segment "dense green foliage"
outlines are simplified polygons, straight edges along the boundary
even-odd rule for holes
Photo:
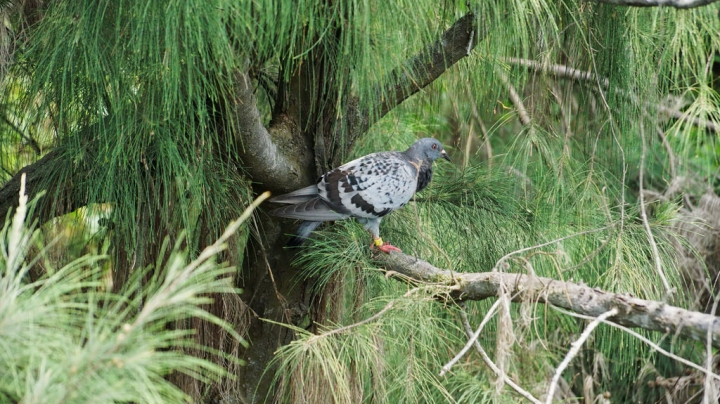
[[[81,402],[186,402],[191,398],[166,378],[174,372],[180,372],[207,382],[220,380],[229,376],[224,368],[208,360],[196,357],[192,352],[209,350],[193,341],[193,331],[176,327],[188,319],[196,318],[217,324],[236,338],[243,340],[230,325],[201,307],[213,301],[208,295],[214,293],[240,293],[231,284],[233,268],[215,263],[212,256],[223,249],[220,242],[208,248],[196,259],[188,263],[187,252],[179,244],[171,249],[166,238],[156,263],[134,273],[132,278],[117,292],[113,292],[105,255],[86,255],[59,267],[44,267],[44,274],[35,280],[31,280],[43,261],[49,263],[47,252],[53,247],[37,243],[39,231],[24,225],[28,208],[26,195],[12,221],[6,223],[1,232],[0,277],[0,364],[0,402],[80,403]],[[247,215],[228,230],[222,241],[226,240],[251,213],[248,209]],[[212,352],[231,363],[239,362],[237,358],[218,352]]]
[[[383,221],[385,238],[402,247],[405,252],[422,258],[439,267],[461,272],[489,272],[500,258],[510,251],[587,231],[591,231],[530,252],[501,270],[584,282],[605,290],[627,292],[649,299],[663,299],[665,292],[652,261],[652,253],[638,211],[629,204],[624,213],[619,209],[609,210],[613,203],[605,193],[593,192],[611,184],[600,175],[590,178],[588,171],[581,168],[566,171],[563,186],[558,188],[556,173],[535,174],[529,191],[518,186],[518,178],[499,168],[493,170],[472,166],[463,169],[440,165],[433,184],[412,204]],[[338,402],[357,402],[359,396],[377,402],[415,402],[421,397],[447,402],[446,394],[461,402],[481,402],[495,396],[494,374],[475,358],[456,369],[452,377],[438,378],[436,373],[463,346],[466,338],[453,305],[441,304],[432,297],[447,294],[446,286],[425,286],[408,297],[398,298],[410,288],[386,277],[366,252],[367,237],[359,224],[336,226],[317,238],[298,258],[298,264],[334,291],[340,278],[344,288],[333,293],[327,308],[334,323],[348,325],[374,315],[394,296],[398,303],[378,320],[339,335],[319,336],[302,332],[298,340],[283,348],[277,361],[282,364],[275,373],[281,386],[288,389],[288,400],[293,401],[293,394],[321,395],[323,390],[305,379],[317,378],[323,371],[333,373],[328,385],[350,388],[358,377],[370,378],[361,384],[365,388],[348,395],[340,391]],[[541,397],[548,383],[544,373],[562,358],[573,335],[582,330],[582,324],[532,301],[511,309],[512,324],[505,323],[501,338],[498,324],[491,320],[482,335],[483,345],[508,358],[506,371],[520,377],[521,383]],[[610,391],[622,401],[646,397],[647,391],[628,390],[643,369],[637,363],[659,359],[638,341],[614,329],[600,328],[588,348],[586,370],[597,366],[597,361],[612,360],[612,367],[597,379],[597,392]],[[680,292],[674,302],[683,305],[685,287],[675,261],[674,238],[670,226],[676,215],[675,203],[657,204],[653,227],[665,274]],[[466,303],[472,318],[479,322],[493,302]],[[305,381],[302,387],[286,387],[299,382],[297,378]]]
[[[241,316],[230,308],[222,320],[198,307],[209,302],[203,293],[237,291],[225,278],[233,270],[206,262],[180,284],[162,310],[148,311],[167,283],[220,234],[265,184],[246,175],[242,160],[244,130],[236,112],[238,72],[250,72],[264,125],[271,126],[280,92],[299,88],[310,93],[311,105],[290,105],[302,116],[335,108],[336,144],[347,143],[350,106],[375,117],[398,68],[412,75],[422,68],[406,62],[469,10],[465,1],[279,1],[269,0],[105,1],[50,1],[30,16],[14,1],[0,3],[0,161],[2,181],[52,151],[61,157],[38,186],[75,185],[87,208],[47,223],[31,238],[31,230],[5,229],[0,301],[0,359],[9,371],[0,374],[0,399],[45,402],[171,402],[188,398],[166,378],[179,371],[210,383],[234,383],[221,366],[173,348],[194,348],[236,364],[238,359],[190,339],[191,332],[171,327],[194,316],[213,322],[239,339],[245,325],[225,323]],[[584,282],[595,287],[690,307],[693,293],[678,265],[681,240],[672,229],[686,207],[681,197],[657,198],[647,203],[652,240],[646,230],[639,197],[643,188],[662,193],[672,185],[692,195],[717,191],[718,147],[711,126],[720,124],[720,98],[712,80],[720,46],[718,5],[688,10],[618,7],[582,0],[469,2],[478,22],[478,46],[439,79],[389,113],[359,138],[343,161],[378,150],[403,149],[419,137],[436,136],[450,149],[455,164],[437,163],[434,181],[413,203],[383,220],[382,237],[439,267],[461,272],[489,271],[508,252],[562,238],[559,242],[526,252],[498,270]],[[324,227],[293,259],[301,274],[285,284],[310,284],[318,306],[301,321],[285,325],[296,337],[277,351],[263,376],[278,388],[267,391],[279,402],[408,402],[515,402],[518,398],[497,386],[494,374],[475,356],[469,354],[445,377],[438,371],[467,341],[454,303],[440,299],[448,291],[439,285],[410,286],[386,277],[368,252],[369,239],[358,223],[346,222]],[[480,341],[504,370],[539,399],[544,394],[550,375],[585,324],[534,301],[507,307],[486,326]],[[618,402],[651,402],[664,393],[645,384],[649,377],[680,375],[684,369],[627,334],[601,326],[568,373],[564,397],[608,393]],[[262,213],[241,228],[226,258],[239,268],[265,254],[263,234],[277,229]],[[651,338],[700,364],[704,358],[704,346],[648,333]],[[478,325],[493,302],[467,303],[472,326]],[[50,204],[64,204],[61,187],[43,198]],[[63,232],[57,228],[97,229],[99,216],[105,220],[97,232]],[[40,261],[45,272],[37,277],[27,272]],[[289,85],[300,76],[309,78],[304,87]],[[64,247],[53,252],[52,240],[56,235]],[[573,78],[568,69],[591,73]],[[309,118],[298,126],[317,128]],[[584,377],[591,377],[593,389],[586,389]],[[523,106],[508,94],[518,91]],[[530,122],[517,121],[522,109]],[[253,277],[238,271],[239,282]],[[662,277],[676,293],[668,295]],[[87,250],[109,255],[84,256]],[[40,253],[28,252],[35,242]]]

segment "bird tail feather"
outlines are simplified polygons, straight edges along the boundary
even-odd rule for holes
[[[324,201],[317,197],[316,197],[307,201],[293,205],[284,206],[270,211],[269,214],[274,216],[311,221],[328,221],[346,219],[348,215],[339,213],[332,210]]]
[[[296,247],[302,245],[309,236],[311,232],[315,230],[322,222],[312,221],[303,221],[299,226],[296,232],[296,235],[289,240],[287,244],[288,247]]]
[[[276,203],[295,204],[307,201],[312,199],[318,196],[318,190],[317,185],[311,185],[286,194],[280,195],[269,199],[269,202]]]

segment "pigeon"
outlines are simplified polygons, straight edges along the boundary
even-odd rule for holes
[[[272,210],[269,214],[280,217],[304,220],[298,228],[297,234],[287,245],[292,246],[300,245],[322,222],[354,218],[363,224],[373,237],[373,246],[386,253],[401,250],[380,238],[379,226],[382,218],[393,211],[406,205],[415,193],[425,188],[431,180],[433,171],[432,163],[440,157],[450,160],[441,143],[433,138],[424,138],[417,141],[404,152],[390,151],[373,153],[349,162],[326,173],[318,179],[316,184],[270,199],[270,202],[288,205]]]

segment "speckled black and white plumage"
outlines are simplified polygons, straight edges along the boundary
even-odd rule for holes
[[[372,234],[377,246],[382,248],[383,244],[379,234],[379,225],[382,218],[391,212],[406,205],[415,193],[426,187],[432,178],[432,164],[437,158],[442,157],[449,160],[440,142],[431,138],[425,138],[417,141],[407,150],[403,152],[389,151],[370,154],[345,164],[323,175],[315,184],[287,194],[272,198],[270,202],[290,204],[271,211],[270,214],[281,217],[306,220],[300,227],[298,234],[289,244],[298,245],[323,221],[341,220],[352,217],[358,219]]]

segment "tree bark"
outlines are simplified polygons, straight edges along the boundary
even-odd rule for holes
[[[325,72],[324,66],[338,65],[324,59],[319,46],[310,53],[312,68],[299,69],[289,83],[280,83],[273,117],[267,130],[263,127],[257,109],[249,74],[244,72],[238,76],[238,120],[243,127],[238,129],[237,135],[243,146],[240,156],[258,191],[287,192],[313,183],[315,178],[330,166],[339,164],[338,158],[350,150],[354,141],[368,130],[370,126],[393,108],[439,77],[451,66],[469,54],[483,36],[477,32],[475,15],[469,13],[457,21],[434,42],[393,70],[387,85],[377,83],[375,91],[386,96],[376,98],[385,100],[371,110],[361,110],[348,89],[341,91],[331,77],[307,76],[313,72]],[[294,336],[287,328],[275,326],[259,319],[264,318],[297,325],[309,319],[311,324],[323,321],[321,310],[312,311],[311,307],[324,300],[324,296],[311,296],[308,292],[312,281],[301,285],[295,284],[298,269],[290,265],[292,254],[283,248],[287,239],[282,235],[294,231],[294,225],[286,225],[287,221],[268,219],[263,221],[262,241],[254,243],[252,247],[257,253],[246,265],[246,278],[241,286],[245,291],[243,298],[258,316],[251,319],[247,330],[251,346],[241,354],[248,364],[238,376],[241,390],[247,392],[247,399],[262,399],[269,390],[270,377],[260,378],[278,346],[290,342]],[[350,123],[344,128],[337,116],[348,118]],[[347,105],[347,111],[335,111],[336,105]],[[338,102],[340,94],[348,98]]]
[[[438,40],[429,45],[423,50],[392,70],[385,81],[386,84],[376,86],[377,99],[383,99],[376,111],[357,111],[350,121],[356,123],[349,130],[353,133],[361,134],[367,131],[372,125],[405,100],[419,91],[440,77],[446,70],[471,53],[479,41],[487,35],[484,23],[480,27],[475,13],[469,12],[458,20],[442,34]]]
[[[272,192],[287,192],[301,184],[310,183],[314,179],[311,175],[314,162],[307,143],[303,136],[298,136],[299,123],[294,119],[283,113],[276,115],[271,127],[267,130],[261,121],[260,113],[257,108],[251,77],[247,72],[240,72],[237,77],[237,115],[239,124],[236,132],[243,166],[254,180],[262,183],[258,185]]]
[[[459,300],[481,300],[497,296],[501,288],[505,288],[514,302],[536,302],[550,304],[584,315],[596,317],[614,308],[618,309],[619,314],[609,318],[609,321],[625,326],[678,335],[698,341],[705,341],[709,332],[714,348],[720,348],[720,318],[712,315],[687,310],[669,305],[662,302],[641,299],[625,294],[608,292],[581,284],[522,274],[495,272],[473,273],[461,273],[440,269],[420,259],[401,253],[378,256],[378,261],[388,269],[411,278],[413,282],[425,282],[449,284],[455,287],[452,296]]]
[[[54,181],[48,181],[56,172],[56,167],[66,163],[61,149],[54,149],[37,161],[21,169],[7,182],[0,189],[0,217],[7,218],[12,209],[18,207],[18,198],[20,187],[20,181],[22,174],[26,174],[26,194],[31,199],[35,198],[39,193],[45,191],[46,195],[37,205],[33,217],[43,223],[55,217],[69,213],[87,204],[87,192],[79,187],[76,181],[71,178]]]

